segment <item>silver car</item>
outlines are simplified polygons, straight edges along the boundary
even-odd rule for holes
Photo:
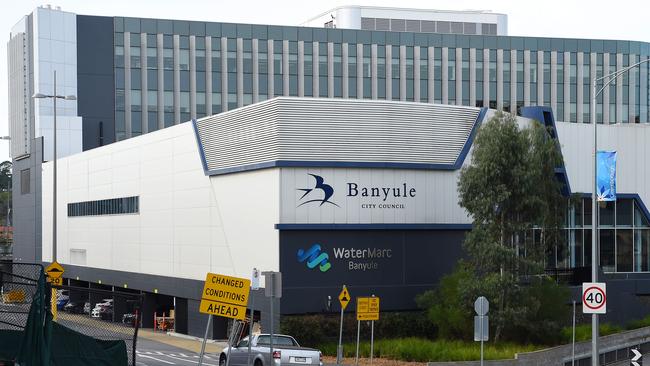
[[[316,349],[301,347],[293,337],[286,335],[273,335],[273,364],[271,365],[269,352],[270,352],[270,334],[258,334],[251,337],[251,343],[250,364],[254,366],[259,366],[310,365],[322,366],[322,353]],[[230,357],[229,365],[236,366],[248,366],[248,354],[249,337],[245,337],[239,341],[239,343],[231,348],[230,356],[227,347],[222,351],[219,361],[220,366],[225,366],[227,358]]]

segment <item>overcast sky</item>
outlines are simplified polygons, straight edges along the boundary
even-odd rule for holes
[[[176,1],[170,0],[61,0],[50,3],[54,6],[61,6],[62,10],[87,15],[124,16],[248,23],[288,25],[297,25],[311,17],[334,7],[344,5],[397,6],[401,7],[458,10],[475,9],[490,10],[508,15],[508,35],[575,38],[618,39],[650,42],[650,27],[648,21],[650,1],[625,1],[621,3],[610,1],[549,0],[532,2],[523,0],[466,0],[444,1],[403,0],[399,2],[385,0],[325,1],[292,0],[259,1],[191,0]],[[11,28],[21,17],[30,13],[35,7],[49,3],[45,1],[22,0],[14,2],[9,6],[5,6],[0,14],[0,29],[7,38],[0,45],[0,93],[0,122],[0,136],[8,135],[7,118],[7,83],[6,44]],[[0,161],[8,159],[8,142],[0,141]]]

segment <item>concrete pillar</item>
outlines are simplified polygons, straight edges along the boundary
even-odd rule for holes
[[[188,334],[188,299],[184,298],[176,297],[175,300],[175,308],[174,306],[175,314],[175,332],[183,334]]]
[[[144,296],[141,310],[142,328],[153,328],[153,317],[156,310],[156,303],[155,294],[147,292],[144,292]]]
[[[208,315],[199,313],[199,307],[200,301],[192,299],[187,299],[187,334],[190,335],[202,338],[204,336],[207,323],[208,319]],[[212,338],[212,330],[210,330],[207,337]]]

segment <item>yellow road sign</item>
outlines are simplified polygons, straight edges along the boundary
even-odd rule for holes
[[[342,308],[344,311],[351,299],[351,298],[346,286],[344,285],[342,290],[338,297]]]
[[[63,284],[63,278],[60,277],[56,278],[50,278],[48,277],[47,281],[51,283],[54,286],[62,286]]]
[[[55,261],[49,265],[45,270],[45,272],[49,278],[59,278],[63,275],[64,271],[64,268],[57,262]]]
[[[203,299],[200,304],[200,308],[199,309],[201,313],[211,314],[213,315],[231,318],[241,320],[245,320],[247,306],[240,306],[226,303],[222,302],[212,301]]]
[[[206,279],[201,297],[200,312],[225,317],[243,320],[245,317],[250,288],[250,280],[216,274],[208,273]]]
[[[379,297],[358,297],[357,300],[357,320],[364,320],[362,321],[371,320],[379,320]]]
[[[21,290],[16,290],[8,291],[2,294],[2,301],[5,303],[24,303],[26,298],[26,295],[24,290],[20,289]]]

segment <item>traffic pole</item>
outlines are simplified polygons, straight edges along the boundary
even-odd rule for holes
[[[481,324],[481,366],[483,366],[483,337],[483,315],[479,316],[479,321]]]
[[[374,349],[374,321],[375,320],[371,321],[371,334],[370,351],[370,365],[372,365]]]
[[[270,298],[270,310],[271,314],[270,321],[270,331],[271,329],[269,344],[270,342],[270,361],[269,365],[273,365],[273,343],[274,323],[274,297],[273,294]]]
[[[344,311],[343,307],[341,307],[340,318],[340,323],[339,340],[337,350],[337,365],[340,365],[342,361],[342,339],[343,321]]]
[[[357,329],[357,333],[356,348],[355,365],[358,365],[359,353],[360,334],[360,320],[358,320]]]
[[[575,345],[576,317],[576,302],[577,301],[573,300],[573,311],[572,332],[572,366],[576,365],[575,364]]]
[[[254,296],[253,296],[249,299],[251,300],[250,313],[249,333],[248,338],[249,336],[248,345],[248,351],[247,364],[250,366],[251,364],[251,346],[253,330],[254,316]]]
[[[206,327],[205,333],[200,352],[198,366],[204,365],[203,364],[203,358],[204,356],[206,343],[208,335],[212,322],[212,315],[208,315],[208,321]]]

